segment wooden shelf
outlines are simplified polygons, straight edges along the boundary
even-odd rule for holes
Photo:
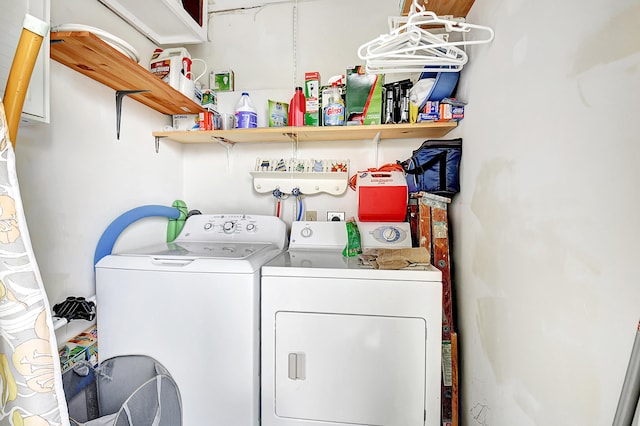
[[[130,97],[159,112],[170,115],[178,114],[197,113],[205,109],[179,92],[146,69],[105,42],[91,32],[52,32],[50,36],[51,40],[51,58],[117,91],[129,91],[144,90],[148,92],[129,94]]]
[[[204,110],[201,106],[189,99],[144,68],[90,32],[51,32],[51,58],[119,92],[146,91],[141,93],[126,93],[130,97],[155,110],[167,115],[184,114],[194,114]],[[285,127],[200,131],[184,131],[154,132],[153,135],[157,140],[165,137],[181,143],[210,143],[215,142],[246,143],[306,141],[357,140],[372,140],[379,132],[381,139],[430,138],[441,138],[458,125],[456,122],[435,122],[431,123],[324,127]]]
[[[431,122],[415,124],[398,124],[324,127],[279,127],[225,130],[201,131],[182,131],[154,132],[153,136],[157,138],[166,138],[183,143],[209,143],[221,141],[232,143],[288,142],[296,139],[300,141],[362,140],[371,140],[380,132],[380,139],[433,138],[442,137],[457,126],[457,122]]]
[[[438,15],[451,15],[454,17],[465,17],[476,0],[419,0],[419,3],[426,8],[426,10],[432,11]],[[410,9],[413,0],[404,0],[401,10],[403,15],[407,15]]]

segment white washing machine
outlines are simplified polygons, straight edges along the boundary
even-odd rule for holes
[[[292,226],[289,249],[263,266],[261,286],[262,350],[262,426],[324,426],[333,425],[436,426],[440,424],[442,295],[441,271],[430,265],[410,270],[377,270],[362,266],[357,257],[345,258],[341,253],[347,239],[344,222],[295,222]],[[365,225],[384,237],[376,239],[379,247],[389,238],[392,246],[397,246],[401,229],[382,232],[383,228]]]
[[[183,425],[188,426],[217,425],[250,426],[259,425],[259,339],[260,267],[284,250],[287,238],[285,223],[276,217],[243,215],[200,215],[189,217],[182,232],[174,242],[106,256],[96,265],[97,319],[99,342],[99,358],[103,360],[117,355],[142,354],[155,358],[168,369],[178,384],[183,404]]]

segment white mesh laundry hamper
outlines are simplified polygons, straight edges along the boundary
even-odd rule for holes
[[[104,361],[95,369],[86,363],[76,364],[74,368],[64,373],[63,380],[71,424],[86,426],[182,426],[182,406],[180,393],[177,385],[165,367],[153,358],[140,355],[116,356]]]

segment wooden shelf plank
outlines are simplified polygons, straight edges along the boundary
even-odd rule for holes
[[[457,126],[457,122],[430,122],[415,124],[394,124],[378,125],[319,127],[278,127],[204,131],[185,131],[153,132],[153,136],[160,138],[166,138],[183,143],[210,143],[219,140],[236,143],[285,142],[290,142],[297,137],[298,141],[364,140],[371,140],[380,132],[381,139],[432,138],[442,137]]]
[[[432,11],[438,15],[451,15],[455,17],[466,17],[475,0],[419,0],[419,3],[426,8],[426,10]],[[413,0],[404,0],[401,10],[402,10],[402,15],[407,15],[410,9]]]
[[[51,58],[117,91],[132,90],[150,90],[146,92],[132,95],[130,97],[159,112],[170,115],[177,114],[197,113],[205,110],[169,85],[158,78],[149,71],[108,44],[92,33],[83,32],[54,32],[50,33],[51,43]]]

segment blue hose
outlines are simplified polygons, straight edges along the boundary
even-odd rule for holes
[[[181,211],[177,208],[158,205],[139,206],[124,213],[114,220],[106,229],[100,238],[95,251],[94,258],[94,266],[105,256],[110,255],[117,239],[126,227],[140,219],[154,216],[165,217],[173,219],[178,219],[181,215]]]
[[[297,221],[299,221],[302,219],[303,209],[302,199],[300,197],[299,199],[298,206],[298,210]]]

